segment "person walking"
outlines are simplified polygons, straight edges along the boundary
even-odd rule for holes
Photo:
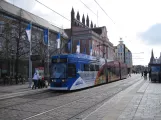
[[[33,84],[32,89],[35,87],[35,90],[38,86],[39,75],[35,72],[33,77],[34,85]]]
[[[128,77],[131,77],[131,74],[129,68],[128,71]]]
[[[144,74],[144,80],[147,80],[147,71],[145,69]]]
[[[144,73],[144,72],[142,70],[141,75],[142,78]]]
[[[151,81],[151,68],[149,71],[149,81]]]

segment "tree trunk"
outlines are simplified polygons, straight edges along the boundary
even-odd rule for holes
[[[15,78],[16,80],[16,84],[18,84],[18,70],[19,72],[18,61],[19,61],[17,55],[16,56],[15,69],[16,74]]]
[[[10,69],[11,65],[10,67],[10,61],[8,57],[7,59],[7,76],[10,76]]]
[[[19,62],[18,64],[19,60],[19,56],[20,52],[19,54],[20,51],[19,50],[21,37],[21,21],[19,21],[19,26],[18,30],[19,34],[17,35],[19,35],[16,42],[17,42],[17,47],[16,54],[16,58],[15,69],[16,75],[15,80],[16,78],[16,84],[18,84],[18,78],[19,66]]]

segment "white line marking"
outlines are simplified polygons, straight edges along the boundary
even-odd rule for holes
[[[24,119],[22,120],[27,120],[38,116],[49,112],[54,110],[65,106],[78,101],[86,98],[85,96],[84,98],[80,99],[77,100],[63,105],[55,108],[53,109],[48,110],[38,114],[32,116]]]

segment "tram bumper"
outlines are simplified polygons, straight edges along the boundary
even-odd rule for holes
[[[47,89],[52,90],[68,90],[68,87],[50,87]]]

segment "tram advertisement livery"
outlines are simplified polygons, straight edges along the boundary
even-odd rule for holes
[[[96,57],[84,54],[68,54],[66,55],[60,55],[54,56],[52,57],[51,72],[51,76],[50,81],[51,79],[50,89],[55,90],[73,90],[80,89],[92,86],[94,86],[107,83],[118,80],[123,79],[127,77],[127,66],[123,63],[121,63],[117,61],[112,61],[107,59],[101,58]]]

